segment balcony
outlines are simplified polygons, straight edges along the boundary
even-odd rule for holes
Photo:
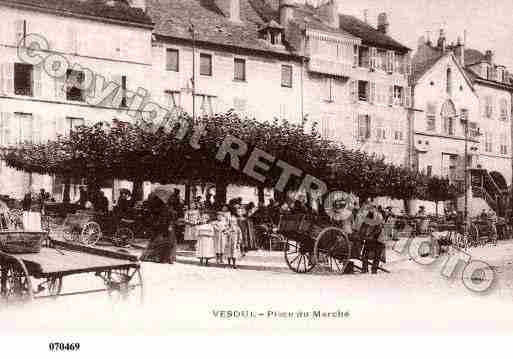
[[[354,77],[355,73],[355,69],[351,63],[336,61],[323,58],[316,57],[312,57],[309,61],[308,66],[308,70],[311,72],[343,77]]]

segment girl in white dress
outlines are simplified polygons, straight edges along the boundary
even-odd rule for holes
[[[215,257],[214,238],[214,227],[211,221],[209,224],[209,216],[206,214],[201,217],[202,224],[196,226],[196,234],[197,238],[196,249],[196,255],[200,260],[200,265],[208,266],[208,260]]]
[[[213,222],[214,232],[214,244],[216,255],[216,263],[219,264],[223,263],[223,255],[225,251],[225,244],[227,239],[229,227],[229,223],[227,218],[224,212],[217,212],[217,221]]]
[[[237,222],[237,217],[231,217],[229,223],[228,235],[226,236],[225,254],[228,259],[228,265],[232,264],[232,268],[236,268],[236,259],[241,257],[242,232]]]

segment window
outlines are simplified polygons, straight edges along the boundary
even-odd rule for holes
[[[33,141],[33,130],[34,126],[32,114],[26,113],[16,112],[15,115],[16,121],[18,124],[18,142],[24,143]]]
[[[359,53],[358,55],[359,61],[358,65],[361,67],[366,67],[367,69],[370,65],[370,55],[369,48],[367,47],[359,47]]]
[[[196,94],[195,97],[195,104],[197,111],[197,116],[212,116],[216,111],[215,106],[216,96],[208,95]]]
[[[281,70],[281,86],[284,87],[292,88],[292,66],[290,65],[282,65]]]
[[[212,76],[212,55],[208,54],[201,53],[200,56],[200,75],[207,76]]]
[[[379,142],[383,141],[387,139],[387,132],[385,127],[383,118],[381,118],[377,117],[375,122],[376,126],[376,141]]]
[[[167,99],[167,103],[170,109],[175,110],[181,107],[181,94],[179,91],[175,91],[167,90],[169,91],[165,91],[165,94]]]
[[[492,135],[490,132],[486,132],[488,133],[485,133],[485,151],[488,152],[492,152],[493,146],[492,139]]]
[[[507,135],[503,133],[503,134],[500,135],[500,154],[505,155],[509,154],[508,153],[507,136]]]
[[[426,119],[427,131],[436,131],[436,105],[433,103],[428,103],[427,106],[426,115]]]
[[[369,82],[367,81],[358,81],[358,99],[361,101],[369,101],[369,93],[370,91],[369,86]]]
[[[484,111],[487,118],[491,118],[493,115],[493,100],[492,96],[486,96],[485,99]]]
[[[403,136],[403,132],[400,130],[396,130],[394,133],[394,140],[398,142],[402,142],[404,140]]]
[[[33,65],[28,64],[14,63],[14,90],[16,95],[33,96],[33,78],[34,70]]]
[[[370,116],[368,115],[358,115],[357,122],[358,120],[358,140],[362,141],[366,139],[370,138],[371,133],[370,124]]]
[[[324,101],[329,102],[334,102],[334,79],[330,77],[329,77],[324,78],[324,79],[322,95]]]
[[[169,71],[173,71],[178,72],[179,70],[179,50],[175,49],[167,49],[166,52],[166,70]]]
[[[67,132],[66,135],[69,135],[71,131],[76,130],[78,127],[83,126],[85,125],[85,121],[84,118],[72,117],[66,117]]]
[[[451,68],[449,68],[447,69],[446,78],[446,91],[448,95],[451,95],[452,91],[452,75]]]
[[[127,107],[127,77],[123,75],[122,77],[121,75],[121,86],[122,96],[121,103],[121,107]]]
[[[84,96],[84,91],[80,88],[81,84],[84,80],[84,72],[69,69],[67,70],[66,83],[67,87],[66,88],[66,99],[70,101],[81,101],[81,102],[85,101]]]
[[[452,117],[444,117],[443,119],[444,129],[444,133],[448,135],[455,135],[454,120],[454,118]]]
[[[234,80],[239,81],[246,81],[246,63],[245,59],[235,58],[234,61]]]
[[[508,121],[508,101],[505,99],[501,99],[500,102],[500,119],[503,121]]]
[[[359,66],[359,50],[358,45],[354,45],[353,48],[353,66],[355,67]]]
[[[400,105],[402,104],[403,96],[403,87],[398,86],[394,86],[393,99],[393,104],[396,105]]]

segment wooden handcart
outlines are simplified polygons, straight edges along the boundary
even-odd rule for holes
[[[112,299],[133,300],[141,304],[143,297],[143,281],[141,273],[140,263],[136,256],[77,244],[58,240],[48,239],[48,246],[42,247],[39,253],[11,254],[0,251],[0,305],[16,302],[26,302],[35,299],[99,292],[106,292]],[[92,273],[103,282],[105,288],[66,293],[62,293],[64,277],[85,273]]]
[[[318,223],[314,218],[310,218],[305,215],[288,215],[282,217],[279,224],[278,231],[284,238],[284,254],[285,260],[289,268],[295,272],[300,273],[307,273],[317,267],[320,270],[342,274],[346,272],[347,267],[352,260],[357,260],[361,261],[363,244],[360,240],[351,240],[341,229],[336,227],[329,223]],[[353,262],[353,266],[358,269],[362,269]],[[379,267],[379,270],[388,272],[385,268]]]

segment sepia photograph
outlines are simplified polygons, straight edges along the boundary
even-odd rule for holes
[[[0,0],[0,336],[43,335],[41,353],[85,351],[84,342],[48,334],[161,337],[178,332],[192,335],[293,333],[335,335],[377,333],[505,333],[513,333],[513,123],[513,3],[503,0]],[[126,339],[127,351],[138,342]]]

